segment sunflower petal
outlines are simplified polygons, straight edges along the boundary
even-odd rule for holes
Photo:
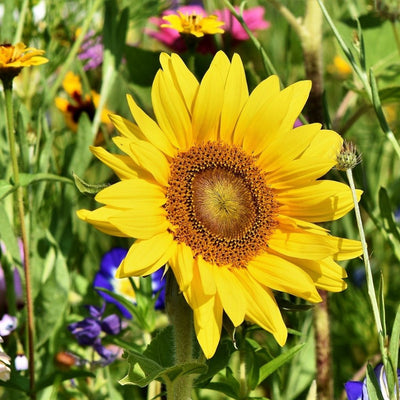
[[[340,218],[349,212],[354,206],[350,188],[345,184],[328,180],[320,180],[303,187],[290,189],[278,193],[278,201],[282,204],[279,209],[282,214],[311,222],[322,222],[335,220]],[[362,192],[358,190],[356,193],[359,201]]]
[[[288,293],[307,300],[311,302],[320,302],[321,298],[316,289],[313,281],[309,275],[296,265],[284,258],[280,256],[268,253],[264,253],[251,261],[246,265],[249,272],[259,283],[272,289]]]
[[[169,262],[170,265],[174,273],[174,275],[178,283],[179,287],[182,292],[186,291],[188,287],[191,283],[193,278],[194,260],[193,253],[190,247],[182,243],[177,244],[177,249],[172,257]]]
[[[234,54],[227,78],[224,93],[223,105],[222,107],[219,134],[219,139],[228,143],[232,143],[233,131],[241,111],[249,96],[243,65],[240,58],[237,54]]]
[[[235,327],[239,326],[243,322],[246,310],[246,302],[244,301],[244,297],[242,293],[242,288],[235,275],[230,270],[228,267],[224,266],[219,267],[214,265],[213,268],[213,274],[217,288],[218,294],[221,300],[223,308]]]
[[[158,123],[163,131],[168,133],[168,137],[174,137],[174,141],[180,149],[186,149],[192,142],[192,128],[190,116],[182,98],[175,87],[170,77],[161,70],[159,70],[155,78],[151,93],[154,112]]]
[[[130,248],[125,259],[121,263],[116,273],[116,278],[123,278],[133,276],[143,276],[148,275],[154,272],[164,265],[171,257],[174,253],[176,248],[176,243],[171,234],[167,232],[163,232],[149,239],[143,240],[136,240]]]
[[[93,211],[82,209],[77,211],[77,216],[82,220],[91,224],[100,231],[107,234],[114,236],[121,237],[127,237],[127,235],[118,229],[108,221],[110,216],[114,215],[115,211],[109,207],[101,207]]]
[[[211,140],[216,140],[218,136],[218,131],[223,101],[221,94],[224,92],[224,88],[230,65],[229,60],[223,52],[218,52],[214,58],[208,70],[203,78],[194,104],[192,120],[193,128],[193,135],[196,142],[199,143]]]
[[[150,118],[136,103],[130,95],[127,96],[129,108],[141,131],[149,142],[159,150],[165,154],[173,157],[176,153],[175,146],[178,145],[172,141],[175,138],[167,137],[166,133],[162,131],[155,121]]]
[[[120,179],[130,179],[134,178],[138,176],[138,172],[135,170],[135,166],[131,159],[128,156],[110,153],[101,147],[90,146],[91,152],[101,161],[106,165],[112,169]]]
[[[244,298],[247,304],[246,319],[257,324],[264,329],[272,333],[278,343],[282,346],[285,344],[287,337],[287,329],[277,304],[271,290],[260,285],[249,273],[246,269],[243,268],[239,270],[235,269],[232,270],[238,279],[243,288]]]
[[[277,76],[273,75],[263,81],[253,90],[243,108],[238,120],[233,136],[234,144],[241,146],[243,143],[244,137],[248,135],[248,133],[259,129],[258,118],[261,113],[260,110],[270,101],[272,97],[278,94],[280,89],[279,84],[279,79]]]

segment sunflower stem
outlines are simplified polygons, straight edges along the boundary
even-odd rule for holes
[[[28,355],[29,353],[28,363],[30,382],[30,396],[31,400],[36,400],[35,388],[34,349],[34,318],[32,294],[31,288],[30,267],[30,262],[27,233],[25,224],[24,197],[23,187],[20,185],[20,181],[18,161],[16,150],[15,130],[14,123],[12,92],[12,78],[10,79],[3,79],[3,85],[4,89],[6,113],[7,119],[7,130],[10,154],[13,172],[14,183],[17,188],[17,206],[20,225],[21,237],[23,246],[24,262],[25,286],[27,310],[28,347]]]
[[[193,347],[193,319],[192,312],[180,290],[172,271],[168,271],[167,277],[166,300],[166,307],[169,318],[174,327],[175,339],[175,363],[177,365],[193,361],[192,349]],[[166,381],[167,393],[167,400],[191,400],[191,396],[193,379],[193,375],[184,375],[171,382]]]

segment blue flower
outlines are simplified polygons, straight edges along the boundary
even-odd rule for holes
[[[348,400],[369,400],[367,389],[366,378],[363,382],[353,381],[349,381],[345,384],[345,388]],[[387,385],[386,375],[384,369],[383,364],[379,364],[375,367],[374,372],[377,378],[381,392],[384,400],[389,400],[389,395]],[[397,370],[397,376],[400,385],[400,370]]]
[[[95,288],[103,288],[118,294],[122,295],[134,303],[135,301],[135,294],[131,284],[128,278],[118,279],[115,278],[115,273],[123,259],[125,258],[128,251],[127,249],[117,247],[112,249],[104,255],[101,261],[100,268],[96,274],[93,283]],[[163,279],[163,270],[161,268],[151,275],[152,279],[152,288],[154,296],[158,296],[155,305],[155,309],[163,309],[165,306],[165,280]],[[118,301],[106,293],[99,291],[99,293],[107,302],[115,304],[119,309],[125,318],[132,318],[131,313]]]

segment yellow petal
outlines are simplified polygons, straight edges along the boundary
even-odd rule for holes
[[[303,187],[284,190],[278,193],[277,199],[281,204],[279,212],[285,215],[311,222],[322,222],[336,220],[349,212],[354,206],[350,188],[345,184],[328,180],[320,180]],[[358,201],[361,196],[362,191],[357,190],[357,195]]]
[[[204,354],[207,359],[211,358],[215,353],[220,339],[222,326],[222,313],[223,311],[221,303],[218,296],[212,296],[209,301],[202,306],[194,310],[194,322],[197,339],[201,348],[202,348]]]
[[[177,54],[172,54],[170,58],[166,53],[161,53],[160,57],[160,61],[163,69],[165,73],[169,74],[175,85],[177,89],[182,95],[186,105],[188,111],[191,115],[193,103],[199,87],[199,83],[196,78]]]
[[[112,169],[120,179],[130,179],[139,176],[132,161],[128,156],[110,153],[103,148],[99,147],[90,146],[91,152],[101,161],[106,165]]]
[[[166,200],[164,192],[159,185],[153,184],[141,179],[128,179],[116,183],[100,191],[95,198],[98,202],[112,206],[116,208],[122,208],[142,210],[146,208],[149,205],[153,207],[160,207],[164,204]]]
[[[270,149],[271,145],[293,128],[294,123],[306,101],[311,87],[311,81],[299,81],[283,90],[269,101],[265,106],[261,108],[257,120],[258,128],[253,129],[244,136],[243,145],[245,150],[258,154],[264,151],[274,154],[274,150]]]
[[[154,236],[167,231],[170,225],[166,217],[166,211],[161,207],[147,205],[146,207],[133,209],[125,209],[119,210],[114,215],[109,217],[109,222],[126,235],[133,238],[140,239],[149,239]]]
[[[347,286],[346,282],[342,279],[347,278],[347,274],[344,268],[343,268],[330,258],[318,261],[295,259],[291,259],[292,262],[299,266],[310,275],[318,288],[334,292],[339,292],[345,290]]]
[[[259,283],[272,289],[288,293],[305,299],[311,302],[320,302],[321,298],[316,289],[313,281],[309,275],[298,266],[283,257],[268,253],[264,253],[248,263],[247,268],[249,272]]]
[[[203,78],[195,101],[192,118],[193,130],[193,134],[195,142],[199,143],[217,139],[219,124],[223,102],[223,98],[224,88],[230,64],[228,59],[224,53],[220,51],[215,56],[208,70]]]
[[[147,240],[136,240],[129,250],[126,257],[122,262],[119,267],[116,274],[116,278],[123,278],[131,276],[143,276],[151,274],[167,263],[170,258],[173,254],[176,248],[176,243],[173,238],[173,235],[167,232],[163,232]]]
[[[181,94],[177,91],[171,78],[161,70],[159,70],[155,78],[152,88],[152,100],[154,112],[158,123],[163,131],[168,133],[168,137],[174,137],[174,141],[181,150],[188,148],[192,143],[192,130],[191,119]]]
[[[335,243],[330,241],[328,236],[321,235],[304,232],[305,233],[298,232],[284,231],[278,228],[268,240],[268,244],[269,248],[281,254],[291,257],[303,258],[317,260],[321,260],[332,255],[336,252]]]
[[[126,138],[134,140],[141,139],[141,140],[146,139],[146,138],[137,125],[130,121],[118,115],[112,114],[110,114],[109,117],[112,122],[118,131]]]
[[[157,183],[166,186],[168,182],[170,167],[165,155],[150,143],[143,140],[138,140],[134,141],[123,137],[114,137],[113,140],[120,150],[127,154],[139,168],[139,169],[144,171],[153,176]],[[142,177],[143,173],[141,173],[140,176]]]
[[[323,162],[307,159],[308,160],[298,159],[293,161],[289,161],[280,168],[268,174],[268,183],[275,189],[287,189],[293,187],[298,187],[305,186],[309,184],[324,175],[336,165],[336,162]]]
[[[333,257],[336,260],[346,260],[354,258],[360,256],[362,253],[362,246],[360,241],[356,240],[347,239],[339,237],[330,236],[329,239],[334,246],[335,246],[337,250]]]
[[[237,54],[234,54],[227,78],[224,93],[223,106],[222,106],[219,137],[219,139],[228,143],[233,143],[233,131],[241,111],[249,96],[246,78],[242,62],[240,58]]]
[[[311,142],[309,146],[301,156],[308,159],[318,159],[320,162],[323,159],[330,160],[336,163],[336,158],[341,149],[343,142],[343,140],[341,136],[335,132],[330,130],[325,130],[323,129],[316,134],[314,138]]]
[[[258,121],[261,116],[263,107],[276,95],[278,94],[280,89],[279,84],[279,79],[277,76],[273,75],[263,81],[253,90],[243,108],[237,123],[234,133],[234,144],[242,146],[244,137],[249,134],[255,135],[254,132],[260,130],[260,126]],[[266,135],[267,132],[263,131]]]
[[[238,279],[243,288],[244,298],[247,304],[246,319],[257,324],[264,329],[272,333],[278,343],[282,346],[285,344],[287,337],[287,329],[283,320],[278,306],[270,289],[261,286],[249,273],[245,268],[239,269],[236,268],[232,270]]]
[[[176,250],[169,263],[174,273],[174,275],[178,283],[179,287],[182,292],[186,291],[188,287],[191,283],[193,278],[194,260],[193,253],[190,247],[183,243],[179,243]]]
[[[130,95],[127,96],[128,103],[130,110],[140,129],[143,133],[147,140],[154,146],[163,153],[173,157],[176,153],[175,147],[178,143],[173,143],[174,138],[170,137],[167,137],[166,133],[162,131],[155,121],[150,118],[144,111],[140,109]]]
[[[108,207],[102,207],[92,211],[82,209],[77,211],[77,216],[82,220],[91,224],[96,227],[99,231],[103,232],[109,235],[121,237],[125,237],[129,236],[122,232],[109,222],[109,217],[115,213],[115,210]]]
[[[228,267],[224,266],[219,267],[214,265],[213,268],[213,275],[216,283],[217,289],[223,308],[235,327],[240,325],[243,322],[246,310],[246,303],[242,292],[242,288],[235,275],[230,271]]]
[[[310,143],[320,132],[321,125],[317,123],[300,126],[295,129],[284,132],[272,139],[268,145],[260,155],[258,162],[261,168],[267,171],[272,171],[279,170],[287,165],[287,163],[297,158],[309,147]]]
[[[207,262],[200,256],[198,256],[195,261],[196,261],[199,272],[200,281],[204,291],[205,295],[214,295],[216,292],[216,285],[213,272],[213,266]]]

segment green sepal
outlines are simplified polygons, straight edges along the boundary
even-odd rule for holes
[[[90,184],[86,182],[81,178],[73,172],[72,174],[74,179],[75,184],[77,188],[81,193],[90,197],[94,197],[100,191],[110,185],[106,184]]]

